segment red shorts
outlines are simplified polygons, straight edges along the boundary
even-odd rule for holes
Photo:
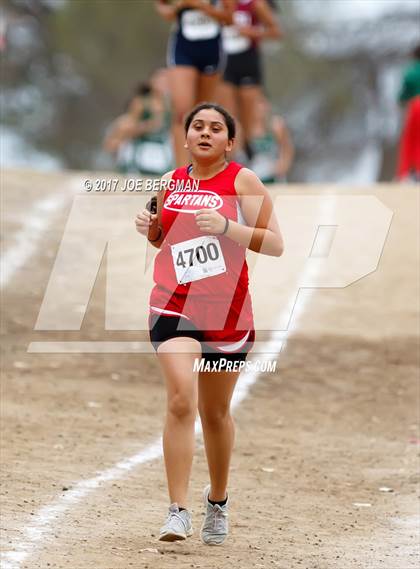
[[[156,285],[151,294],[149,324],[152,342],[155,346],[171,337],[182,336],[191,336],[205,344],[205,351],[223,354],[246,354],[252,347],[255,336],[251,300],[248,292],[241,296],[236,295],[228,301],[224,300],[204,299],[200,296],[193,296],[172,294]],[[162,326],[158,324],[159,319],[167,321],[168,317],[178,325]]]

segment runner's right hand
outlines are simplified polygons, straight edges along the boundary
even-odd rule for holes
[[[154,235],[158,232],[158,218],[157,214],[151,214],[146,208],[136,216],[135,222],[136,230],[141,234],[145,236]]]

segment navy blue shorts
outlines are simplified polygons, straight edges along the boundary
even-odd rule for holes
[[[168,67],[181,66],[188,66],[196,68],[199,72],[205,75],[210,75],[223,72],[226,62],[226,57],[222,48],[221,36],[212,39],[192,41],[185,39],[179,31],[171,36],[168,46],[167,59],[167,63]]]

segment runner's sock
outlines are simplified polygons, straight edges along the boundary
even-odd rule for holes
[[[222,507],[222,506],[226,505],[228,499],[227,497],[222,501],[213,501],[209,499],[208,500],[209,503],[214,506],[215,505],[217,504]]]

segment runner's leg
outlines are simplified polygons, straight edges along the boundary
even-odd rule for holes
[[[252,140],[252,136],[256,121],[255,109],[262,89],[256,85],[250,85],[248,86],[242,86],[238,89],[239,107],[239,114],[243,132],[244,141],[248,142]]]
[[[215,102],[216,93],[221,77],[220,73],[216,73],[210,75],[200,74],[199,77],[198,84],[197,97],[195,103],[198,104],[204,102]]]
[[[157,351],[157,355],[165,377],[167,393],[167,413],[163,436],[163,448],[170,501],[186,508],[187,502],[188,487],[193,458],[195,437],[194,426],[197,410],[197,372],[192,371],[195,358],[201,357],[201,346],[199,342],[191,338],[179,337],[162,342]]]
[[[238,372],[203,372],[199,374],[198,392],[198,406],[203,429],[203,433],[211,483],[211,490],[209,498],[214,501],[223,501],[226,496],[230,461],[234,443],[234,423],[230,413],[230,403],[239,374]]]
[[[235,118],[236,126],[236,137],[234,149],[231,157],[234,159],[237,152],[243,148],[243,129],[240,121],[238,101],[238,93],[239,89],[231,83],[223,81],[217,89],[216,101],[221,105]]]
[[[216,92],[216,101],[222,106],[237,120],[238,120],[237,92],[237,88],[233,84],[222,81],[218,86]]]
[[[185,137],[184,130],[184,123],[185,115],[193,108],[197,94],[197,88],[199,72],[194,67],[184,66],[177,66],[169,68],[169,82],[172,105],[172,133],[175,158],[177,167],[183,166],[187,164],[190,156],[184,146]]]

